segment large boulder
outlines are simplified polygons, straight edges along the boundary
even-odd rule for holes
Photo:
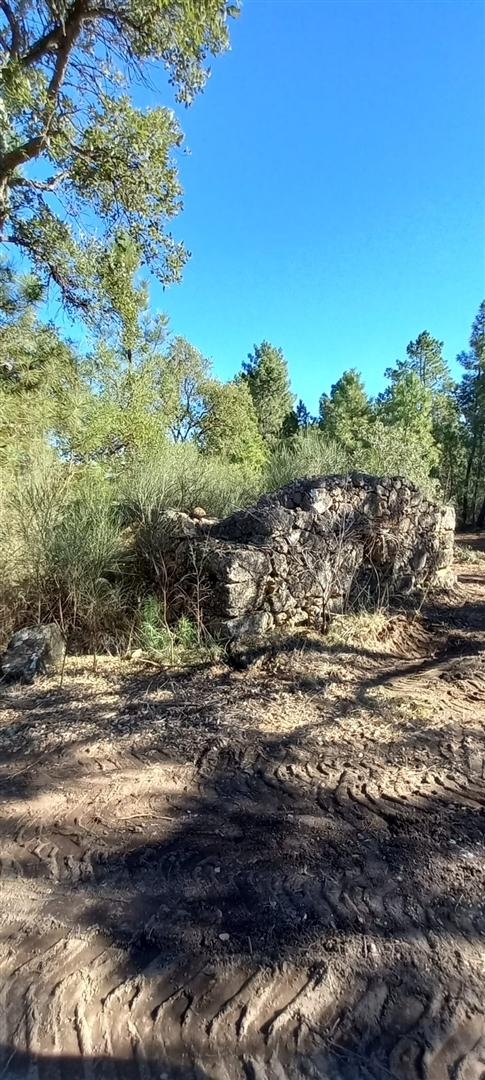
[[[65,640],[59,626],[54,623],[26,627],[16,632],[11,639],[5,651],[0,656],[0,678],[4,681],[11,681],[32,682],[37,673],[52,674],[62,670],[66,648]]]

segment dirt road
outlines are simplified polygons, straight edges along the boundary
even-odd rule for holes
[[[485,1080],[485,833],[485,567],[484,563],[463,567],[456,595],[425,610],[423,619],[397,615],[362,645],[301,636],[284,640],[243,672],[221,666],[179,675],[106,660],[94,678],[86,661],[69,660],[62,688],[55,679],[6,692],[0,702],[0,994],[0,1078],[25,1077],[29,1080],[146,1080],[160,1076],[176,1080],[279,1080],[315,1077],[340,1080]]]

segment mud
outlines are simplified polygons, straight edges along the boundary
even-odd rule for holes
[[[241,673],[226,666],[176,673],[105,659],[94,676],[86,659],[67,661],[62,687],[58,677],[2,693],[0,727],[0,1078],[170,1080],[279,1080],[307,1077],[343,1080],[485,1080],[484,958],[485,912],[485,563],[461,566],[456,593],[427,603],[420,615],[398,613],[364,643],[331,644],[315,635],[286,636]]]

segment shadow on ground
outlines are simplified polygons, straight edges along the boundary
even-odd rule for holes
[[[123,957],[123,977],[99,1002],[100,1013],[114,993],[117,1022],[131,1032],[135,1061],[99,1058],[38,1059],[41,1077],[152,1077],[275,1077],[443,1079],[478,1050],[478,1020],[483,1002],[479,950],[485,934],[484,737],[475,682],[483,652],[484,606],[476,602],[466,616],[468,632],[435,656],[417,661],[347,645],[334,648],[296,636],[258,652],[242,675],[225,668],[178,675],[139,673],[106,683],[105,692],[80,703],[68,686],[47,695],[30,691],[12,697],[18,717],[3,730],[1,791],[10,801],[1,832],[17,849],[2,864],[3,879],[43,885],[40,920],[61,928],[65,936],[96,933]],[[409,705],[423,680],[432,714],[400,713],[395,699],[374,696],[397,681]],[[29,1075],[29,1056],[6,1049],[2,1076]],[[35,811],[48,794],[54,801],[50,818]],[[445,616],[451,629],[464,607],[461,602]],[[436,605],[425,617],[445,620]],[[156,1045],[163,1048],[164,1068],[158,1063]],[[68,992],[77,1001],[74,981]]]

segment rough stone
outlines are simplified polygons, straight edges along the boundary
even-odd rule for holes
[[[5,681],[11,681],[32,682],[37,673],[52,674],[62,669],[66,648],[65,640],[58,625],[53,623],[42,625],[26,627],[16,632],[11,639],[5,651],[0,656],[0,677]]]
[[[263,633],[276,623],[290,625],[305,621],[321,628],[331,611],[346,611],[354,601],[369,604],[439,581],[449,580],[453,555],[454,513],[452,508],[431,503],[415,486],[399,477],[375,477],[360,473],[344,476],[324,476],[302,479],[263,496],[254,507],[238,512],[217,523],[200,524],[192,531],[181,528],[183,536],[176,555],[181,558],[180,575],[186,581],[189,567],[198,566],[198,587],[204,596],[203,617],[209,628],[227,638]]]

